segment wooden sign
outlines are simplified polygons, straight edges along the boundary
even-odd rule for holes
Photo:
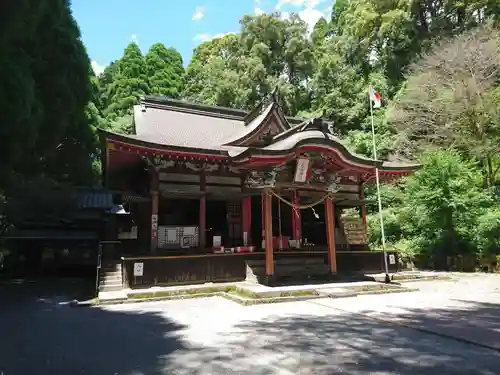
[[[361,218],[345,217],[341,219],[343,223],[346,237],[348,244],[355,245],[368,244],[368,238],[365,226],[364,226]]]
[[[310,160],[306,158],[298,158],[296,162],[296,167],[294,179],[294,182],[302,183],[306,182],[308,176]]]

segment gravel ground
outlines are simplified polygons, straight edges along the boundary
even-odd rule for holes
[[[73,308],[65,303],[79,284],[29,284],[0,286],[0,327],[2,334],[0,353],[0,374],[9,375],[56,375],[89,374],[95,375],[222,374],[375,374],[436,375],[459,374],[500,374],[500,354],[494,351],[392,324],[398,321],[431,327],[451,327],[456,331],[479,336],[485,341],[497,340],[500,327],[500,277],[483,275],[461,278],[457,281],[433,281],[412,283],[420,292],[298,302],[244,307],[221,298],[115,305],[99,308]]]

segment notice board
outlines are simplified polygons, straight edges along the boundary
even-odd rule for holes
[[[361,218],[349,217],[344,217],[341,219],[343,224],[346,237],[348,244],[353,245],[359,245],[368,243],[368,238],[366,229],[363,223]]]

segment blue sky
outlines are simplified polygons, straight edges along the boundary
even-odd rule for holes
[[[186,66],[189,61],[193,49],[203,41],[222,35],[239,31],[239,20],[245,14],[255,14],[281,11],[284,18],[291,12],[297,12],[308,24],[313,25],[323,15],[328,17],[334,0],[139,0],[72,0],[72,10],[81,30],[83,40],[90,56],[95,71],[99,73],[110,62],[121,57],[124,49],[130,41],[136,41],[144,54],[153,43],[162,42],[168,47],[173,46],[182,54]]]

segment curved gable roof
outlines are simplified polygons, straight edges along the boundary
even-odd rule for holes
[[[261,158],[266,156],[273,157],[281,156],[285,159],[296,156],[297,153],[313,151],[322,152],[331,152],[341,159],[343,163],[364,169],[377,167],[383,171],[399,170],[403,169],[408,171],[417,169],[421,166],[419,164],[390,162],[372,159],[349,151],[345,144],[340,139],[334,135],[320,130],[308,129],[300,131],[301,127],[299,126],[287,134],[282,134],[275,138],[275,141],[269,145],[260,149],[250,148],[232,157],[236,160],[245,160],[249,161],[255,158]]]

